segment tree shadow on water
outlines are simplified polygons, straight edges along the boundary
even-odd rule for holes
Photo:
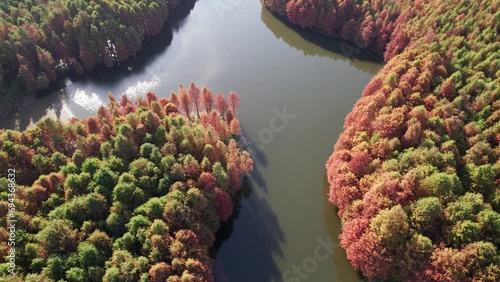
[[[136,54],[136,56],[124,62],[109,69],[103,65],[97,67],[89,74],[80,77],[74,76],[72,78],[81,82],[96,85],[104,85],[117,84],[128,77],[140,73],[146,72],[147,67],[157,60],[159,56],[163,55],[171,44],[174,36],[174,32],[182,28],[186,22],[190,12],[194,9],[195,5],[198,0],[185,0],[175,9],[166,21],[160,33],[152,37],[145,39],[142,43],[142,50]],[[118,95],[122,93],[114,93]]]
[[[380,68],[381,59],[368,54],[368,51],[356,48],[353,44],[343,40],[329,37],[298,26],[289,22],[280,16],[275,14],[262,5],[261,19],[264,23],[277,39],[281,39],[291,47],[303,52],[307,56],[313,56],[326,57],[335,61],[342,60],[347,62],[356,68],[370,74],[376,74]]]
[[[174,31],[178,31],[185,24],[185,20],[190,13],[193,9],[195,5],[195,3],[199,0],[184,0],[175,10],[170,16],[167,21],[167,25],[173,29]]]
[[[267,157],[257,144],[258,140],[257,140],[251,136],[249,134],[244,128],[241,128],[241,136],[243,136],[244,141],[242,142],[244,146],[243,150],[244,149],[252,153],[252,155],[262,166],[267,167],[268,165],[268,161]]]
[[[77,81],[83,84],[109,86],[110,90],[112,86],[118,84],[127,77],[144,71],[157,57],[163,54],[171,44],[173,37],[173,32],[179,30],[185,23],[188,16],[196,4],[197,0],[185,0],[181,4],[170,16],[167,20],[164,27],[158,35],[147,39],[142,43],[143,49],[133,58],[110,69],[102,65],[96,66],[92,72],[79,76],[75,74],[68,74],[66,78],[62,78],[54,85],[49,90],[40,92],[36,95],[30,95],[16,102],[15,109],[12,114],[0,120],[0,128],[24,130],[33,122],[35,123],[49,113],[55,118],[60,119],[62,114],[64,101],[67,97],[64,82],[67,79],[73,82]],[[122,93],[114,93],[119,96]]]
[[[0,128],[20,130],[25,130],[30,124],[35,123],[43,117],[49,115],[57,119],[62,118],[63,104],[63,95],[61,91],[57,91],[55,94],[40,96],[32,95],[23,98],[23,102],[18,106],[14,113],[4,119],[0,120]]]
[[[217,234],[217,239],[214,250],[215,263],[214,264],[214,271],[216,282],[250,282],[281,281],[281,274],[275,261],[275,257],[283,257],[282,245],[285,243],[285,236],[279,225],[278,219],[268,203],[266,198],[258,195],[253,189],[252,181],[248,180],[246,187],[243,191],[244,198],[241,203],[235,210],[234,215],[221,228]]]
[[[254,161],[254,168],[252,172],[252,178],[260,188],[262,188],[267,194],[268,188],[259,170],[259,166],[267,167],[268,163],[267,158],[265,154],[258,146],[255,142],[258,142],[252,139],[246,130],[242,126],[241,131],[241,138],[240,146],[245,150],[251,153],[252,157]]]

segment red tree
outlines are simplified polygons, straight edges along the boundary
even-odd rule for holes
[[[182,109],[190,121],[191,121],[190,116],[190,111],[191,101],[189,96],[184,89],[182,85],[180,85],[179,88],[179,99],[180,105]]]
[[[229,126],[231,122],[235,117],[234,111],[231,108],[227,110],[226,117],[226,122]]]
[[[152,266],[151,267],[149,271],[150,281],[155,282],[164,282],[171,274],[171,267],[164,262],[160,262]]]
[[[204,86],[202,90],[203,102],[204,106],[207,113],[209,113],[212,111],[212,107],[214,103],[214,96],[212,92],[208,89],[205,87]]]
[[[353,157],[349,163],[349,167],[354,174],[358,177],[362,177],[365,174],[369,172],[369,165],[371,161],[372,160],[370,156],[367,152],[364,151],[359,154],[354,157]]]
[[[223,94],[222,93],[218,93],[220,94],[217,94],[215,102],[216,109],[218,110],[221,115],[224,120],[225,118],[225,114],[228,108],[228,105],[226,100]]]
[[[240,104],[240,98],[238,94],[236,92],[232,91],[229,93],[228,99],[229,105],[231,108],[234,114],[236,114],[239,108]]]
[[[239,122],[236,118],[232,120],[230,124],[230,133],[234,135],[239,135],[241,131],[240,123]]]
[[[195,107],[197,114],[198,118],[200,117],[199,110],[201,102],[201,92],[198,86],[197,86],[193,83],[191,83],[189,88],[188,89],[188,95],[190,100]]]
[[[233,209],[231,198],[229,194],[227,192],[220,188],[215,188],[214,194],[215,200],[215,204],[217,209],[217,213],[220,221],[225,222],[231,216]]]
[[[172,92],[170,96],[170,100],[169,98],[170,103],[174,104],[175,106],[179,107],[180,103],[178,97],[176,93]]]
[[[349,246],[345,246],[346,250],[347,256],[354,268],[362,270],[364,274],[370,277],[385,277],[388,273],[390,269],[392,261],[388,256],[384,254],[384,249],[380,240],[373,232],[369,231],[364,233],[358,241]]]
[[[216,180],[214,176],[211,173],[207,172],[202,172],[199,178],[198,177],[198,182],[199,188],[200,188],[208,192],[212,192],[214,189],[216,185]]]

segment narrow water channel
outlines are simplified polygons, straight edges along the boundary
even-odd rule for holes
[[[65,120],[72,116],[84,118],[95,113],[98,106],[106,101],[108,91],[118,95],[125,93],[133,97],[143,95],[149,90],[154,91],[159,97],[168,96],[171,91],[177,91],[179,83],[186,85],[193,81],[200,85],[205,85],[215,92],[237,91],[241,97],[240,121],[246,136],[250,139],[255,161],[255,170],[251,178],[251,192],[242,203],[237,216],[229,227],[230,232],[218,248],[215,270],[219,282],[315,281],[358,281],[357,274],[349,264],[344,251],[337,245],[340,225],[333,206],[326,199],[327,188],[324,165],[342,128],[343,121],[365,86],[381,66],[369,57],[361,54],[346,58],[344,43],[289,26],[265,9],[258,0],[246,1],[212,0],[186,0],[160,35],[144,43],[144,50],[135,59],[112,70],[102,69],[77,80],[67,79],[65,88],[52,95],[28,101],[14,117],[0,122],[0,127],[23,129],[47,115]],[[329,239],[333,242],[331,253],[319,250]],[[226,10],[220,10],[220,3],[224,3]],[[300,274],[294,267],[301,266]]]

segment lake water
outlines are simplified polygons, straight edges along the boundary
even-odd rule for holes
[[[187,0],[169,21],[160,35],[145,42],[143,51],[133,60],[114,69],[100,69],[78,80],[67,79],[65,88],[55,94],[29,101],[11,118],[0,122],[0,127],[23,129],[46,115],[66,120],[72,116],[84,118],[94,114],[98,106],[106,102],[108,91],[118,96],[125,92],[132,97],[142,96],[150,89],[160,97],[169,96],[171,91],[177,91],[179,83],[187,85],[192,81],[200,85],[205,85],[215,93],[235,90],[242,96],[239,117],[245,136],[250,140],[256,168],[251,177],[251,191],[243,201],[237,215],[224,229],[220,236],[226,239],[218,245],[215,267],[217,282],[317,281],[359,281],[357,274],[349,264],[344,251],[337,245],[340,226],[335,209],[327,200],[327,186],[324,166],[342,129],[344,119],[368,82],[382,66],[361,53],[346,57],[351,49],[341,41],[330,39],[287,25],[263,7],[259,1],[211,0]],[[329,237],[333,245],[329,253],[324,247]]]

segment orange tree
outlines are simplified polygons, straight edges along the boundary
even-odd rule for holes
[[[152,92],[133,104],[125,95],[120,102],[110,95],[109,105],[99,109],[97,116],[82,120],[74,119],[68,124],[46,118],[23,132],[8,130],[0,132],[0,171],[15,167],[18,186],[15,193],[16,243],[16,276],[8,276],[11,281],[180,281],[213,281],[212,264],[209,251],[215,240],[214,235],[221,223],[229,219],[238,200],[243,177],[252,170],[252,161],[248,152],[241,150],[236,142],[240,129],[236,117],[230,121],[223,119],[220,113],[212,109],[214,98],[206,93],[205,111],[187,112],[181,114],[176,99],[166,98],[159,99]],[[9,275],[5,255],[9,254],[7,220],[10,196],[2,192],[0,201],[1,273]],[[187,105],[198,104],[200,90],[193,83],[184,99]],[[1,185],[7,185],[8,179],[0,178]],[[203,92],[212,93],[204,88]]]
[[[330,201],[338,206],[338,213],[342,220],[341,242],[352,265],[369,277],[386,278],[411,281],[496,281],[500,275],[500,176],[500,84],[499,1],[474,0],[416,1],[379,0],[375,1],[333,0],[263,0],[272,11],[303,27],[353,42],[359,48],[367,48],[384,58],[386,64],[369,83],[345,121],[344,128],[326,165],[330,187]]]

